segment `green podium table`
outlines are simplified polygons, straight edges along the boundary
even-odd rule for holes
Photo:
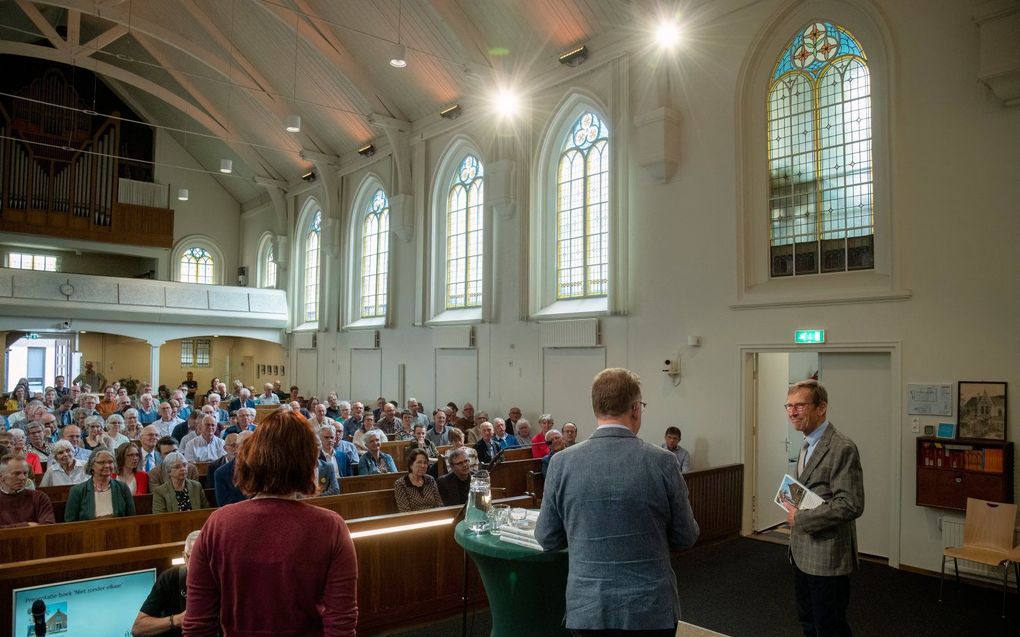
[[[542,552],[504,542],[488,533],[476,534],[470,532],[464,522],[460,522],[455,529],[455,541],[465,549],[477,566],[488,598],[492,619],[491,637],[554,637],[570,636],[569,631],[562,625],[565,612],[565,594],[568,566],[567,551]]]

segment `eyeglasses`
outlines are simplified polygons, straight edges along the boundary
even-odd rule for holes
[[[648,404],[646,402],[642,401],[637,401],[633,404],[639,404],[641,407],[642,411],[646,409],[647,409]]]
[[[451,463],[452,466],[463,466],[471,463],[470,462],[470,461],[465,459],[465,460],[460,461]]]
[[[787,403],[783,405],[787,412],[799,412],[804,411],[809,405],[813,405],[811,403],[800,402],[802,403]]]

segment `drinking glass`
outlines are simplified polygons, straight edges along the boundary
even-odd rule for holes
[[[507,524],[509,517],[509,505],[492,505],[487,514],[489,525],[489,532],[491,535],[498,536],[501,534],[501,527]]]
[[[515,527],[522,528],[527,516],[527,511],[525,508],[515,507],[510,510],[510,521]]]

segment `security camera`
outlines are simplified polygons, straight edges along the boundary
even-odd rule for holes
[[[65,330],[66,330],[70,329],[71,325],[71,321],[67,320],[66,320],[61,323],[61,328]]]

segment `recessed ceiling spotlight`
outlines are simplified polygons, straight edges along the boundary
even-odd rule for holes
[[[300,132],[301,128],[301,119],[299,115],[288,115],[285,121],[285,127],[287,132],[294,133]]]
[[[357,152],[361,155],[365,157],[372,157],[375,153],[376,149],[374,145],[370,143],[358,149]]]
[[[178,191],[178,201],[189,201],[189,190],[186,188],[180,188]]]
[[[580,45],[560,55],[558,59],[561,64],[571,67],[575,67],[578,66],[586,61],[588,56],[588,50],[586,45]]]
[[[389,63],[393,68],[405,68],[407,65],[407,50],[405,45],[399,43],[393,44],[393,49]]]
[[[219,172],[226,174],[232,174],[232,160],[228,159],[221,159],[220,162]]]

